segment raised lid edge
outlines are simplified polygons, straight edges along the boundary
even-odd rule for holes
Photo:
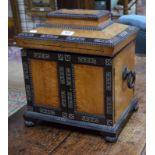
[[[97,14],[73,14],[75,13],[71,14],[67,13],[62,13],[61,10],[56,10],[58,11],[49,12],[47,15],[47,17],[62,17],[66,18],[64,17],[69,18],[82,18],[87,19],[85,18],[94,19],[98,19],[104,16],[110,15],[110,12],[106,10],[97,10],[100,12]],[[81,10],[80,8],[79,10]]]
[[[107,27],[113,24],[115,22],[112,21],[107,22],[109,23],[103,23],[102,25],[98,26],[80,26],[70,25],[66,25],[60,24],[62,25],[58,24],[37,24],[36,26],[37,28],[40,27],[54,28],[58,28],[71,29],[75,29],[90,30],[102,30]]]
[[[57,41],[66,42],[82,44],[96,45],[100,46],[115,47],[115,46],[135,33],[137,33],[139,29],[138,28],[133,26],[129,26],[129,27],[111,39],[105,39],[91,38],[79,37],[69,36],[57,35],[45,34],[33,33],[25,32],[18,34],[19,35],[15,37],[18,38],[25,39],[40,40],[48,40]]]

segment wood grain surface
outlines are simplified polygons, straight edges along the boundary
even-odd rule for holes
[[[145,153],[145,121],[146,121],[145,114],[145,101],[146,103],[145,96],[145,82],[146,78],[145,73],[145,57],[136,57],[136,66],[137,76],[136,91],[136,95],[139,99],[140,106],[138,112],[134,113],[131,117],[123,130],[120,135],[117,143],[111,144],[104,142],[103,138],[99,134],[95,132],[90,132],[90,131],[77,128],[73,128],[61,125],[42,123],[32,128],[28,128],[24,126],[23,116],[22,118],[23,113],[26,109],[24,106],[20,111],[13,115],[9,118],[8,139],[8,145],[9,145],[8,149],[9,155],[69,155],[119,155],[140,155]]]
[[[48,61],[42,60],[31,59],[31,63],[32,79],[32,83],[34,91],[34,100],[35,104],[44,106],[49,107],[59,108],[60,106],[59,96],[58,89],[58,84],[57,67],[57,62]]]
[[[129,27],[128,25],[125,25],[117,23],[113,23],[113,24],[107,27],[101,31],[93,30],[95,31],[89,30],[73,29],[70,30],[62,28],[53,28],[43,27],[39,27],[35,29],[38,32],[36,33],[43,34],[60,35],[62,35],[62,32],[66,30],[66,31],[70,31],[74,32],[72,36],[75,37],[93,38],[102,39],[111,39],[113,38],[120,33]]]
[[[109,20],[109,15],[105,16],[104,16],[99,19],[90,19],[84,18],[86,19],[74,18],[67,18],[53,17],[49,17],[47,21],[46,22],[46,23],[51,24],[58,24],[63,25],[61,24],[65,25],[80,26],[99,26],[103,24],[108,20]]]
[[[136,35],[136,33],[133,34],[126,39],[124,39],[121,43],[117,44],[113,47],[104,46],[100,45],[93,45],[77,43],[74,43],[62,41],[42,40],[36,40],[20,38],[16,38],[17,45],[20,47],[25,48],[30,48],[47,50],[51,50],[55,52],[58,51],[68,52],[75,53],[88,54],[106,56],[111,56],[111,57],[117,53],[125,46],[135,39]],[[72,31],[71,33],[73,32],[72,36],[76,37],[80,37],[104,39],[109,39],[109,40],[113,38],[123,31],[129,27],[127,25],[123,25],[118,23],[115,23],[101,31],[92,31],[88,30],[72,29],[71,30],[60,28],[54,28],[40,27],[36,29],[35,28],[36,33],[45,34],[59,35],[63,35],[62,32],[67,31]]]
[[[103,67],[92,66],[88,65],[82,65],[76,64],[74,65],[75,83],[75,89],[77,112],[82,112],[90,114],[99,115],[105,116],[104,115],[104,75],[104,71]]]
[[[19,47],[27,48],[40,49],[46,50],[50,50],[54,52],[60,51],[65,52],[74,53],[87,54],[91,54],[107,56],[112,56],[113,49],[109,47],[105,47],[94,45],[83,44],[69,43],[64,42],[48,41],[34,40],[28,39],[30,40],[24,39],[16,39],[16,41]]]
[[[134,96],[134,89],[129,89],[127,85],[127,81],[125,80],[124,82],[122,79],[122,72],[125,66],[126,67],[127,67],[129,71],[134,71],[135,69],[135,61],[134,57],[135,53],[135,43],[133,42],[127,46],[114,58],[113,63],[113,69],[115,73],[114,76],[114,80],[113,85],[114,91],[115,113],[115,122],[117,121],[123,112],[128,106]]]
[[[106,14],[102,16],[99,17],[101,18],[87,18],[88,15],[99,15],[101,11],[97,10],[93,10],[77,9],[72,10],[66,9],[60,9],[62,10],[58,10],[59,14],[60,16],[49,16],[47,22],[49,24],[62,24],[67,25],[88,26],[99,26],[99,25],[104,23],[105,22],[109,19],[110,19],[110,18],[109,14]],[[65,15],[70,15],[68,14],[81,15],[85,16],[84,20],[83,18],[68,17],[65,17]],[[63,14],[64,15],[63,17],[61,16]],[[58,13],[54,13],[56,14],[58,15]],[[60,13],[61,11],[61,14]]]
[[[100,13],[102,11],[97,10],[93,10],[83,9],[60,9],[62,10],[57,11],[62,13],[65,14],[81,14],[92,15],[96,15]]]

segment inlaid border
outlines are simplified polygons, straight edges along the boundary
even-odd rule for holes
[[[107,22],[109,23],[105,23],[99,26],[80,26],[70,25],[66,25],[60,24],[62,25],[56,24],[37,24],[36,27],[41,27],[52,28],[56,28],[71,29],[75,29],[90,30],[102,30],[111,25],[115,22],[111,21]]]
[[[112,126],[113,124],[113,114],[114,116],[113,106],[114,102],[113,104],[112,89],[112,78],[113,80],[112,75],[112,61],[111,59],[107,59],[107,66],[105,68],[105,72],[104,76],[105,82],[104,80],[105,86],[104,84],[105,92],[105,97],[104,95],[105,102],[106,103],[105,106],[106,124],[109,126]]]
[[[46,16],[51,17],[56,17],[71,18],[76,18],[91,19],[98,19],[104,16],[106,16],[110,15],[110,12],[105,10],[98,10],[99,13],[97,14],[79,14],[71,13],[73,14],[69,13],[63,13],[62,10],[56,10],[58,11],[48,13],[48,15]]]
[[[131,26],[128,27],[128,28],[117,35],[114,38],[110,39],[106,39],[90,38],[79,37],[69,36],[56,35],[46,34],[32,33],[24,32],[19,34],[16,38],[27,39],[35,40],[50,41],[50,40],[58,42],[66,42],[82,44],[96,45],[101,46],[113,47],[120,43],[124,40],[128,38],[130,36],[137,32],[138,32],[138,28]]]
[[[27,99],[27,104],[28,106],[32,106],[34,102],[34,98],[32,90],[33,90],[32,85],[30,72],[28,53],[26,49],[23,49],[21,52],[22,59],[22,63],[24,76],[25,88]]]
[[[71,54],[67,54],[67,58],[68,56],[70,59],[67,63],[66,61],[67,69],[68,71],[69,69],[69,75],[67,70],[66,75],[67,75],[66,80],[68,79],[69,87],[67,85],[67,90],[69,93],[68,99],[69,97],[68,104],[69,102],[68,109],[68,115],[69,119],[76,120],[93,123],[100,124],[105,124],[109,126],[112,126],[113,124],[113,109],[112,90],[112,59],[108,57],[101,57],[86,55]],[[105,108],[104,111],[105,111],[103,115],[95,115],[86,113],[78,112],[77,113],[76,102],[76,98],[75,83],[74,66],[75,64],[79,64],[95,66],[99,66],[104,68],[104,75],[103,75],[105,78],[104,84],[105,82],[105,87],[103,87],[104,91],[104,95],[103,93],[104,99]]]
[[[22,58],[24,74],[25,86],[27,98],[28,104],[26,105],[34,107],[33,108],[33,111],[49,115],[59,116],[67,118],[67,112],[66,93],[65,82],[64,64],[64,60],[61,59],[60,54],[56,53],[52,53],[48,51],[41,52],[43,51],[41,50],[27,49],[23,49],[25,50],[22,50]],[[59,92],[60,104],[60,108],[56,108],[46,107],[35,104],[34,97],[32,79],[32,73],[30,63],[30,59],[38,59],[50,61],[56,61],[57,63],[58,84],[59,88]]]

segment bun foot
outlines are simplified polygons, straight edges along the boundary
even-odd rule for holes
[[[26,121],[24,122],[26,127],[34,127],[35,126],[35,122],[31,121],[24,120]]]
[[[104,137],[104,139],[106,142],[113,143],[117,142],[118,138],[118,136],[110,137],[111,136],[108,136]]]
[[[137,112],[139,108],[139,106],[137,105],[133,108],[133,112]]]

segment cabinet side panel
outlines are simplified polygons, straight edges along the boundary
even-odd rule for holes
[[[56,108],[60,106],[59,100],[58,89],[58,81],[57,68],[57,64],[58,63],[49,61],[32,59],[30,60],[32,75],[32,82],[34,94],[34,101],[36,105],[38,105],[48,107],[54,107]]]
[[[114,79],[114,86],[113,84],[114,93],[115,111],[115,122],[117,121],[123,112],[127,107],[131,101],[134,95],[134,89],[129,89],[127,85],[127,80],[123,81],[122,76],[122,72],[124,68],[125,67],[126,67],[130,70],[134,70],[135,64],[135,42],[133,42],[128,45],[115,57],[113,61],[113,65],[114,69],[113,70],[115,71],[114,76],[115,74],[113,81]]]
[[[75,78],[75,85],[76,103],[76,108],[77,112],[79,112],[97,115],[103,115],[104,113],[104,73],[103,67],[98,67],[94,66],[84,65],[75,64],[74,66]]]

